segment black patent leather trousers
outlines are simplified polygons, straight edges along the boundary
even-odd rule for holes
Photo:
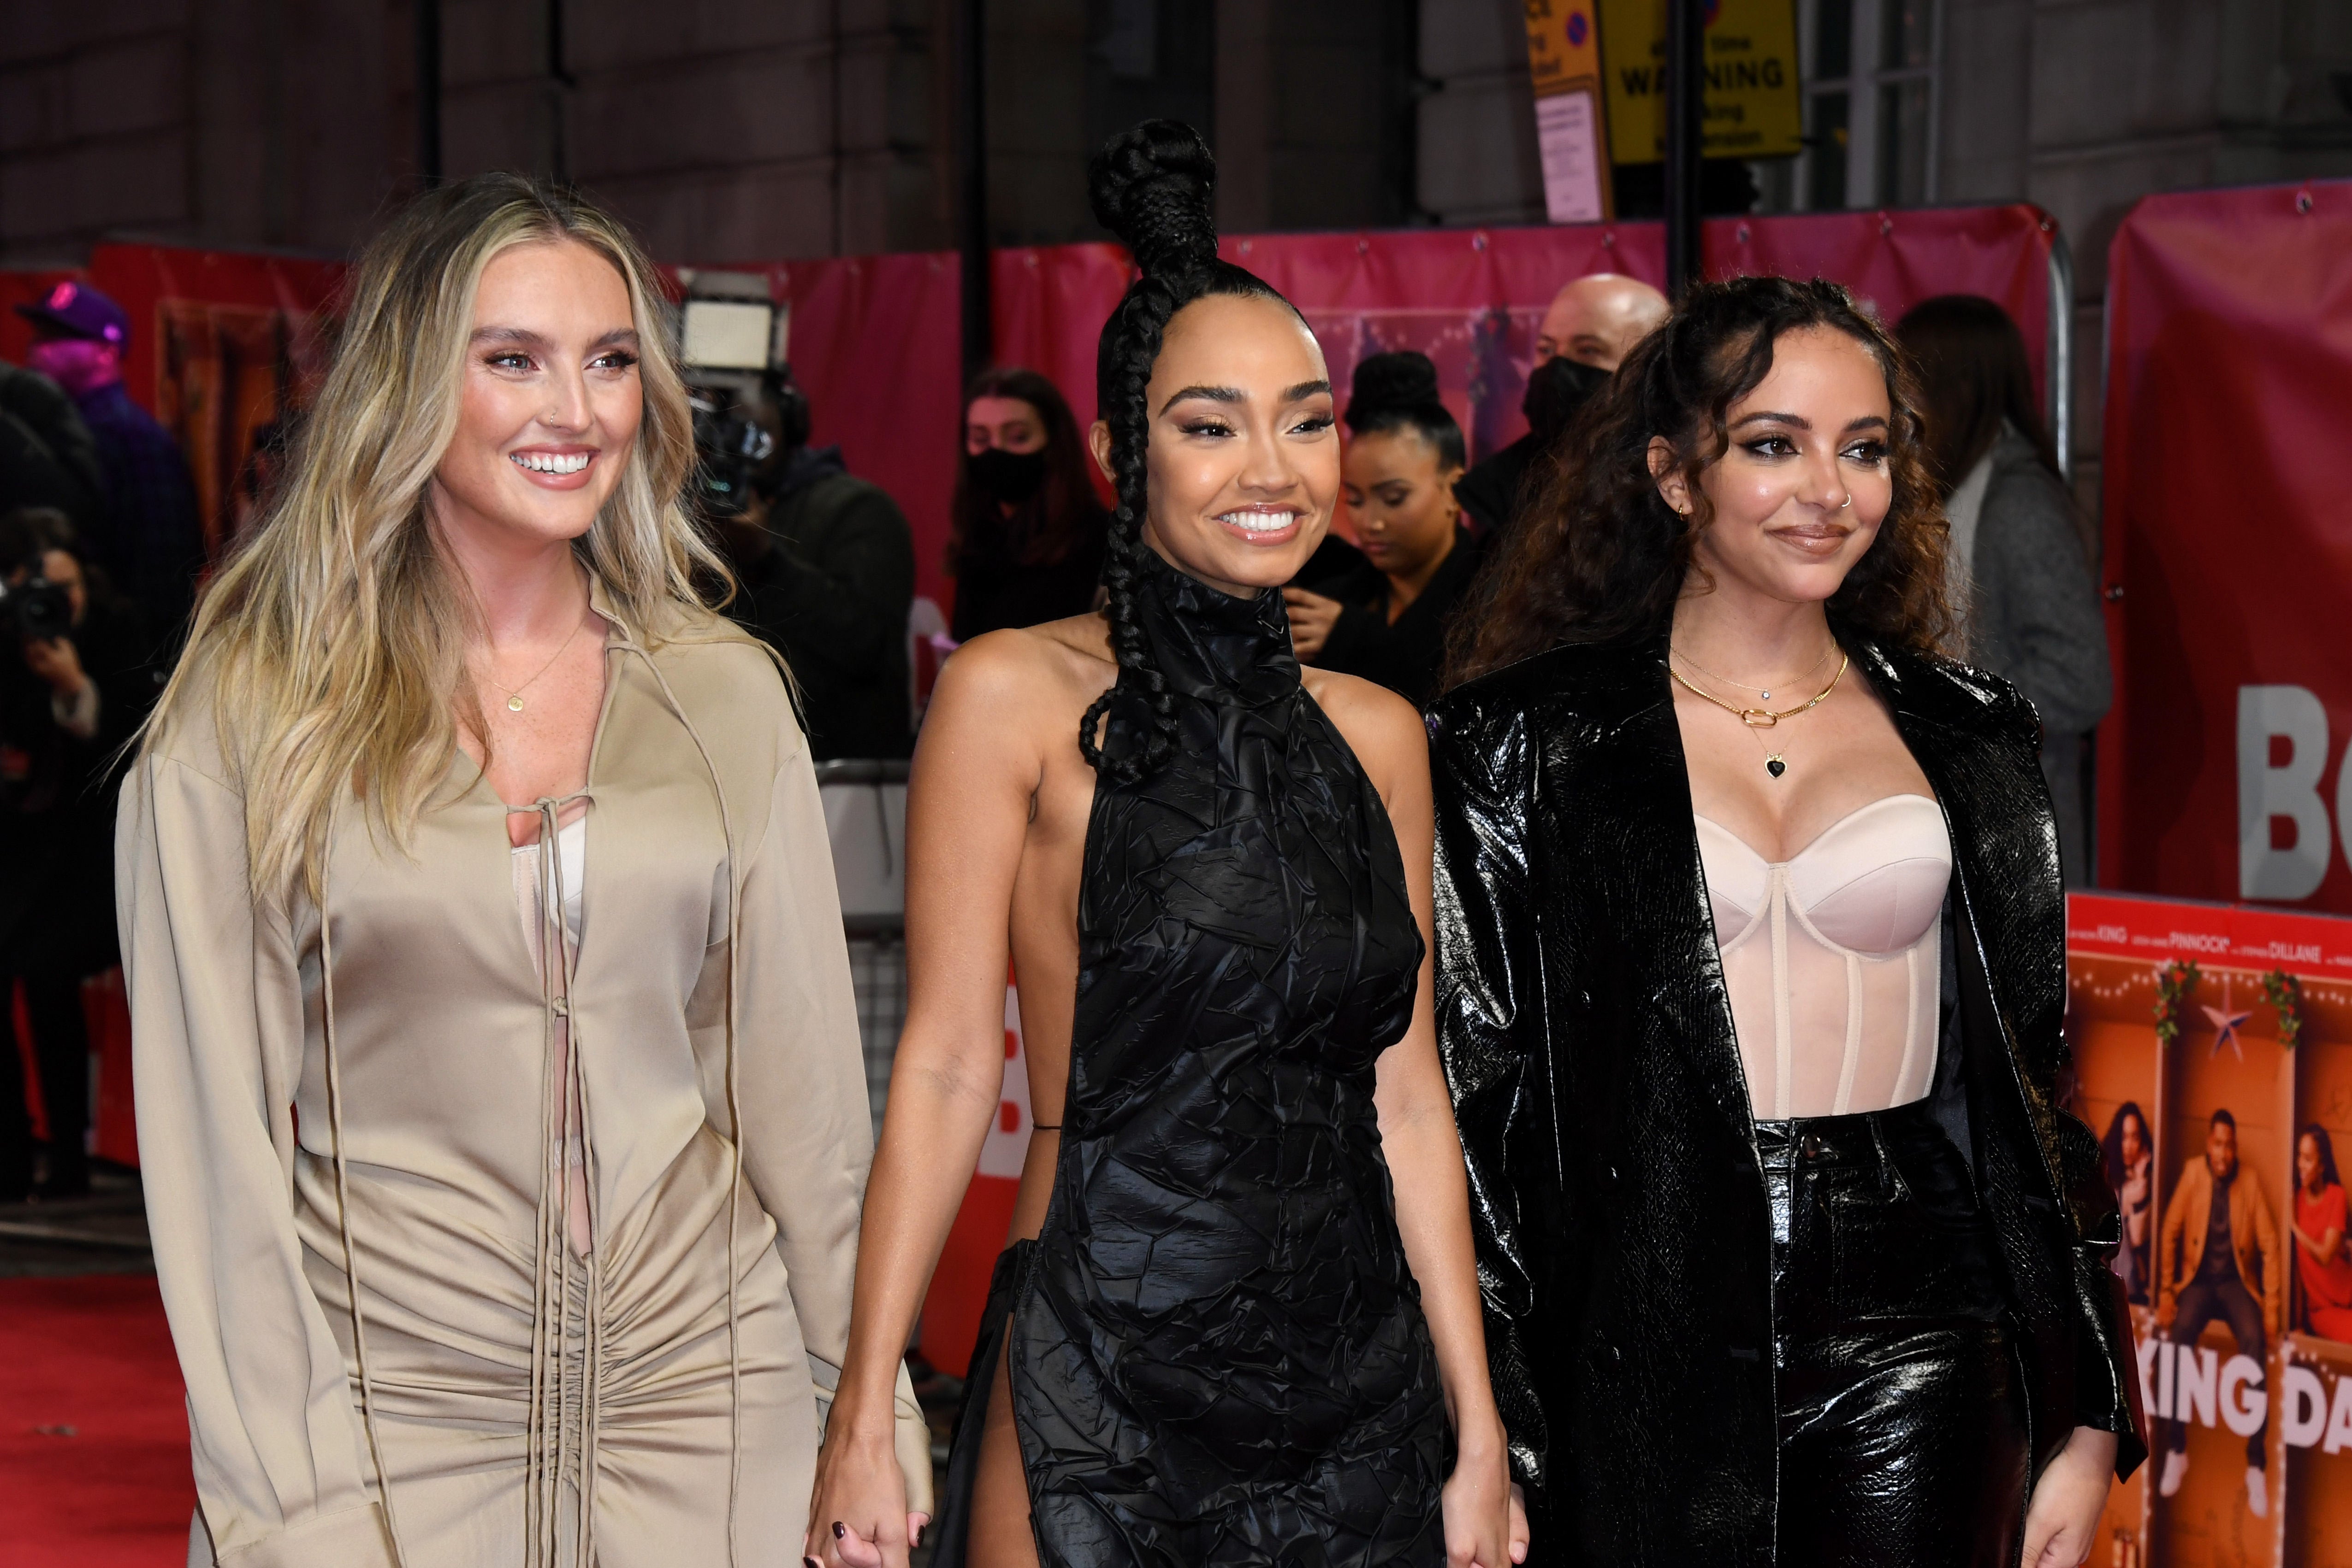
[[[1903,1564],[1905,1568],[2009,1568],[2018,1562],[2031,1464],[2024,1396],[2004,1301],[2003,1270],[1968,1166],[1923,1103],[1885,1112],[1757,1124],[1773,1223],[1774,1348],[1780,1448],[1775,1563],[1807,1566]]]

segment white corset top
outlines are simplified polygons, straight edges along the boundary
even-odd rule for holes
[[[1696,819],[1701,858],[1753,1113],[1762,1121],[1844,1114],[1892,1108],[1925,1097],[1935,1073],[1939,1011],[1940,917],[1953,862],[1942,809],[1927,796],[1902,794],[1880,799],[1837,821],[1788,862],[1769,863],[1738,837],[1703,815]]]

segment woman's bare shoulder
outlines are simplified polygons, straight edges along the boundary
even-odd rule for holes
[[[1308,694],[1338,729],[1384,797],[1394,800],[1397,785],[1415,781],[1425,793],[1428,770],[1427,737],[1421,714],[1410,702],[1385,687],[1356,676],[1309,668],[1301,672]]]
[[[943,664],[924,727],[983,725],[992,729],[1076,726],[1085,709],[1117,675],[1105,622],[1099,615],[1088,614],[1030,627],[991,632],[962,645]]]

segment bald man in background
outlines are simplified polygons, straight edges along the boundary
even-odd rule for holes
[[[1627,276],[1604,273],[1576,278],[1558,292],[1538,326],[1535,359],[1522,408],[1529,422],[1529,434],[1474,466],[1456,482],[1454,493],[1473,528],[1484,538],[1507,531],[1531,496],[1531,470],[1582,404],[1594,395],[1634,345],[1666,319],[1671,307],[1659,290]]]
[[[1577,278],[1561,288],[1551,302],[1537,331],[1535,364],[1561,357],[1613,372],[1637,341],[1664,323],[1670,313],[1669,302],[1660,291],[1637,279],[1618,274],[1600,273]]]

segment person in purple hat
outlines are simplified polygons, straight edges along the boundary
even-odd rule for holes
[[[187,463],[172,434],[130,398],[122,383],[121,362],[130,342],[130,320],[117,302],[84,283],[61,280],[40,303],[16,307],[35,327],[36,342],[26,362],[70,393],[98,446],[108,493],[88,542],[119,589],[138,605],[152,635],[175,642],[193,605],[195,580],[206,559],[199,505]]]

